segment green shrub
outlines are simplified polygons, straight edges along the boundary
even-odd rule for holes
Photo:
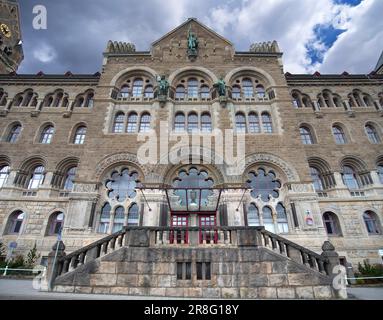
[[[41,255],[37,253],[36,244],[36,242],[33,247],[28,253],[25,260],[25,264],[26,268],[33,269],[35,266],[37,261],[40,256]]]
[[[371,265],[367,260],[363,260],[363,265],[360,263],[358,263],[358,271],[360,271],[354,275],[357,277],[378,277],[383,276],[383,264],[379,264]],[[357,280],[357,284],[359,284],[358,281],[363,281],[363,283],[371,284],[375,283],[379,283],[383,282],[383,279],[365,279],[361,280]]]

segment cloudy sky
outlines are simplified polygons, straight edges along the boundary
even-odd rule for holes
[[[199,20],[231,41],[238,51],[248,50],[251,43],[272,40],[277,40],[284,55],[285,72],[294,73],[312,73],[317,70],[323,73],[341,73],[345,71],[352,73],[368,73],[373,70],[383,49],[383,0],[208,0],[33,0],[19,0],[20,5],[25,59],[18,71],[20,73],[36,73],[41,70],[46,73],[64,73],[69,70],[75,73],[94,73],[101,68],[102,54],[108,40],[133,42],[138,50],[148,50],[151,43],[183,22],[189,17],[195,17]],[[37,5],[44,5],[47,10],[47,30],[35,30],[32,25],[34,15],[32,8]]]

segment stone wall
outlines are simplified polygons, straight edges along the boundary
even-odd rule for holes
[[[95,293],[198,298],[218,298],[301,299],[327,299],[335,297],[330,285],[330,278],[269,250],[265,248],[172,248],[149,248],[123,247],[103,257],[89,262],[68,273],[56,278],[54,291],[61,292]],[[196,262],[211,262],[211,280],[197,280]],[[191,262],[191,280],[177,280],[177,262]]]

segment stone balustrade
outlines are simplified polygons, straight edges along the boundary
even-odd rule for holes
[[[58,257],[53,278],[64,274],[73,270],[89,261],[102,257],[124,246],[129,247],[210,247],[214,246],[229,247],[264,247],[269,249],[307,267],[323,274],[331,276],[331,268],[325,252],[320,255],[308,249],[270,232],[261,227],[221,227],[215,226],[213,227],[126,227],[120,231],[106,237],[67,255],[63,253],[65,246],[61,247]],[[331,246],[329,251],[335,251]],[[51,257],[55,256],[52,251]]]

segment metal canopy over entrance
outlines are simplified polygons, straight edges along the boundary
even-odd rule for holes
[[[219,237],[217,229],[217,213],[219,208],[222,192],[230,190],[243,190],[243,194],[237,208],[239,207],[248,188],[235,187],[231,188],[197,187],[174,187],[164,186],[162,187],[151,187],[147,188],[143,187],[138,188],[141,192],[146,202],[145,190],[154,190],[163,192],[169,208],[170,214],[170,221],[169,242],[174,243],[184,244],[189,242],[189,232],[184,228],[191,227],[198,227],[199,239],[199,243],[217,243]],[[148,203],[149,211],[151,209]]]
[[[242,201],[244,195],[250,188],[243,187],[213,188],[215,187],[207,188],[181,188],[162,186],[164,187],[138,187],[137,189],[141,191],[146,202],[145,190],[156,190],[164,192],[170,212],[176,214],[205,214],[203,215],[214,214],[217,212],[220,203],[222,191],[223,192],[230,190],[243,190],[243,194],[239,206]]]

